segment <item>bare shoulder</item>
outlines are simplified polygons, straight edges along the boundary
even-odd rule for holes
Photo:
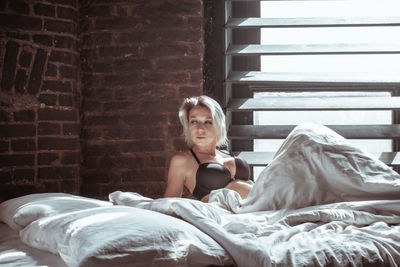
[[[170,164],[174,166],[176,166],[183,167],[189,165],[187,164],[191,162],[191,157],[188,151],[184,151],[178,153],[173,156],[172,156]]]

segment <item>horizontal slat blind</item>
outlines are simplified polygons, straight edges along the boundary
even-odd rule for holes
[[[299,30],[310,29],[362,29],[377,28],[396,32],[400,31],[400,15],[372,15],[350,16],[341,15],[319,16],[294,16],[269,17],[247,16],[246,7],[252,8],[262,0],[225,0],[226,9],[224,30],[225,36],[224,64],[225,68],[223,105],[227,113],[228,121],[228,134],[232,144],[233,152],[242,156],[254,166],[265,166],[272,158],[273,152],[255,152],[249,149],[248,141],[259,139],[284,139],[296,125],[253,125],[252,114],[257,111],[324,111],[363,110],[367,111],[386,110],[393,112],[393,124],[349,124],[326,125],[348,139],[381,139],[400,140],[400,122],[397,118],[400,107],[400,68],[394,68],[384,64],[377,66],[386,59],[378,62],[371,61],[377,56],[388,55],[391,60],[400,59],[400,39],[370,41],[366,40],[346,42],[341,41],[335,42],[329,41],[317,43],[304,38],[301,43],[285,43],[281,40],[274,42],[272,34],[267,44],[251,41],[250,34],[264,29],[285,30],[281,34],[288,34],[287,29]],[[362,69],[343,68],[335,71],[325,70],[307,70],[301,65],[289,65],[283,71],[261,70],[248,63],[265,56],[268,64],[275,64],[277,57],[284,62],[289,62],[288,58],[301,58],[310,59],[320,56],[336,56],[342,59],[348,56],[353,57],[353,62],[357,62],[354,56],[368,56],[365,60],[369,65]],[[387,96],[358,97],[354,96],[309,96],[303,97],[290,95],[291,92],[389,92]],[[396,151],[381,151],[375,155],[389,165],[400,165],[400,159]],[[254,98],[253,94],[260,92],[286,92],[287,96]],[[298,1],[267,1],[284,3],[287,7],[289,3]],[[304,1],[311,5],[322,1]]]
[[[279,110],[400,110],[400,97],[337,97],[286,97],[284,102],[279,98],[270,97],[266,99],[235,99],[230,101],[227,108],[228,110],[241,111]]]
[[[245,56],[258,55],[308,55],[319,54],[317,55],[329,54],[333,55],[338,54],[400,54],[400,43],[398,44],[388,43],[390,44],[320,44],[298,45],[234,45],[228,48],[226,52],[227,55]]]
[[[335,131],[346,138],[353,139],[355,138],[360,139],[373,139],[396,138],[400,138],[400,125],[396,124],[397,125],[325,125],[329,128]],[[232,125],[229,130],[229,136],[233,139],[252,139],[256,138],[261,139],[283,139],[294,129],[295,125]]]
[[[392,17],[366,17],[350,18],[346,17],[312,18],[230,18],[226,24],[227,28],[264,28],[271,27],[269,28],[284,27],[347,27],[351,26],[352,27],[356,26],[359,27],[382,26],[400,26],[400,16],[394,16]]]
[[[271,152],[241,152],[239,153],[234,153],[238,156],[244,159],[248,162],[252,162],[252,166],[266,166],[265,162],[270,162],[274,157],[275,153]],[[372,155],[380,160],[386,164],[390,166],[395,166],[400,165],[400,153],[398,152],[383,152],[381,153],[371,153],[371,156]]]
[[[320,72],[272,72],[250,71],[232,71],[225,81],[231,83],[263,84],[269,82],[284,82],[291,83],[289,82],[306,83],[351,83],[355,84],[366,83],[383,83],[388,85],[393,84],[398,86],[400,80],[400,76],[396,73],[356,73],[358,72],[349,73],[339,72],[335,73],[329,72],[330,73]]]

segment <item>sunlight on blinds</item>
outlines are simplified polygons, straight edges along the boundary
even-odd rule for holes
[[[354,72],[377,73],[392,73],[400,75],[399,65],[400,59],[400,54],[381,54],[377,53],[369,54],[358,53],[360,54],[320,55],[277,55],[261,56],[261,72],[311,72],[326,73],[343,72],[350,73]],[[347,44],[382,44],[393,43],[400,44],[400,27],[390,26],[371,27],[365,25],[361,27],[337,27],[333,26],[325,27],[290,27],[261,28],[261,45],[299,45],[322,44],[334,45]],[[400,1],[260,1],[262,18],[313,18],[344,17],[348,18],[355,17],[386,17],[399,16]],[[301,122],[308,121],[330,125],[392,124],[392,111],[355,111],[254,111],[254,125],[295,125]],[[289,95],[299,97],[299,102],[302,96],[361,96],[365,97],[390,96],[391,92],[373,92],[369,90],[360,92],[298,92],[293,93],[283,92],[262,92],[253,94],[255,98],[272,97],[284,97]],[[352,143],[370,152],[392,151],[392,140],[351,140]],[[284,140],[269,140],[254,140],[254,151],[264,151],[275,152]],[[257,177],[263,167],[254,167],[254,177]]]

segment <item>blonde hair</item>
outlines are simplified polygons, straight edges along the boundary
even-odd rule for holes
[[[187,144],[190,148],[193,144],[189,133],[189,120],[188,116],[191,109],[197,106],[205,107],[210,110],[212,116],[213,124],[216,134],[216,143],[217,147],[221,147],[226,146],[228,142],[227,137],[226,123],[225,119],[225,115],[221,107],[218,102],[207,96],[204,95],[195,97],[185,98],[179,110],[179,118],[181,123],[183,127],[183,133]]]

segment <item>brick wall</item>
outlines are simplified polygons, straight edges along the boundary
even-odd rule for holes
[[[76,0],[21,1],[9,0],[0,3],[0,48],[0,184],[0,200],[27,193],[56,191],[77,193],[79,185],[80,151],[79,139],[80,127],[78,110],[77,77],[78,71],[77,32],[78,12]]]
[[[8,0],[0,2],[0,177],[0,194],[2,199],[34,192],[68,192],[102,198],[113,190],[134,191],[152,197],[159,197],[164,189],[169,157],[184,146],[177,114],[177,109],[183,97],[201,94],[202,90],[203,27],[202,0],[159,0],[155,1],[129,0],[122,1],[88,0]]]
[[[202,14],[202,4],[200,0],[159,0],[157,1],[111,1],[96,1],[81,7],[81,58],[82,80],[82,148],[83,156],[81,194],[93,196],[103,196],[114,190],[135,191],[147,196],[156,197],[163,194],[170,156],[184,146],[177,114],[178,109],[183,97],[202,94],[203,21]]]

